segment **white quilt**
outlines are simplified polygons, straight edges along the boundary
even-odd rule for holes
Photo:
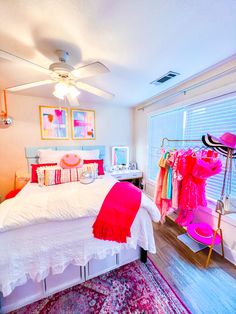
[[[40,187],[36,184],[32,184],[35,185],[30,194],[20,193],[17,197],[7,200],[0,205],[0,232],[2,232],[31,225],[53,221],[62,221],[76,219],[82,217],[97,216],[105,197],[111,188],[117,181],[112,177],[107,175],[101,179],[97,179],[91,184],[85,185],[78,182],[68,183],[60,185],[47,187]],[[142,194],[142,198],[141,207],[145,208],[154,222],[158,222],[160,218],[159,212],[154,204],[149,198]]]

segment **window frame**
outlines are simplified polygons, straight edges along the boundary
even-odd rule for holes
[[[150,138],[151,118],[152,118],[158,115],[159,116],[162,114],[168,113],[179,110],[183,110],[183,116],[187,114],[187,110],[189,110],[192,108],[196,108],[197,110],[197,106],[200,105],[212,106],[216,104],[224,101],[226,102],[231,100],[235,100],[236,103],[236,93],[229,93],[231,94],[217,96],[213,98],[208,99],[193,103],[187,104],[183,106],[181,106],[181,104],[176,105],[172,105],[167,108],[161,108],[152,112],[149,112],[147,116],[147,151],[148,155],[146,167],[147,178],[146,180],[149,184],[154,185],[155,185],[155,180],[154,180],[149,176],[150,172],[150,165],[149,160],[150,162],[151,147]],[[211,207],[215,206],[217,199],[212,198],[208,196],[206,197],[209,202],[210,207]],[[184,119],[183,117],[182,133],[184,139],[185,131],[184,123]],[[160,149],[161,151],[161,146]]]

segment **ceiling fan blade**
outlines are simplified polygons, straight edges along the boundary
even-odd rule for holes
[[[87,65],[80,67],[76,69],[71,72],[74,76],[81,79],[105,73],[110,72],[110,71],[105,65],[100,62],[94,62]]]
[[[30,61],[20,57],[16,56],[15,55],[10,53],[3,50],[0,50],[0,58],[4,58],[3,59],[19,63],[24,65],[29,66],[33,68],[38,71],[42,72],[46,74],[51,74],[52,72],[48,69],[45,68]]]
[[[75,84],[79,89],[84,90],[90,93],[98,96],[101,97],[108,99],[111,99],[115,96],[112,94],[95,87],[85,83],[81,82],[79,82],[75,83]]]
[[[28,83],[20,85],[13,87],[6,88],[7,91],[11,92],[15,92],[27,89],[34,87],[55,83],[55,81],[53,80],[42,80],[44,81],[40,81]]]

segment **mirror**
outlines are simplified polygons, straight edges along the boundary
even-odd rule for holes
[[[121,165],[124,166],[128,166],[129,162],[129,147],[121,146],[119,147],[112,147],[112,166],[117,165],[117,166]]]

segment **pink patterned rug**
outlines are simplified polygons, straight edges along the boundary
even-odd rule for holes
[[[54,295],[24,307],[11,313],[18,314],[79,314],[98,313],[102,314],[109,313],[120,313],[124,314],[129,313],[141,314],[161,313],[159,314],[186,313],[190,313],[174,292],[158,270],[149,259],[146,264],[136,261],[88,281],[84,283],[55,294]]]

